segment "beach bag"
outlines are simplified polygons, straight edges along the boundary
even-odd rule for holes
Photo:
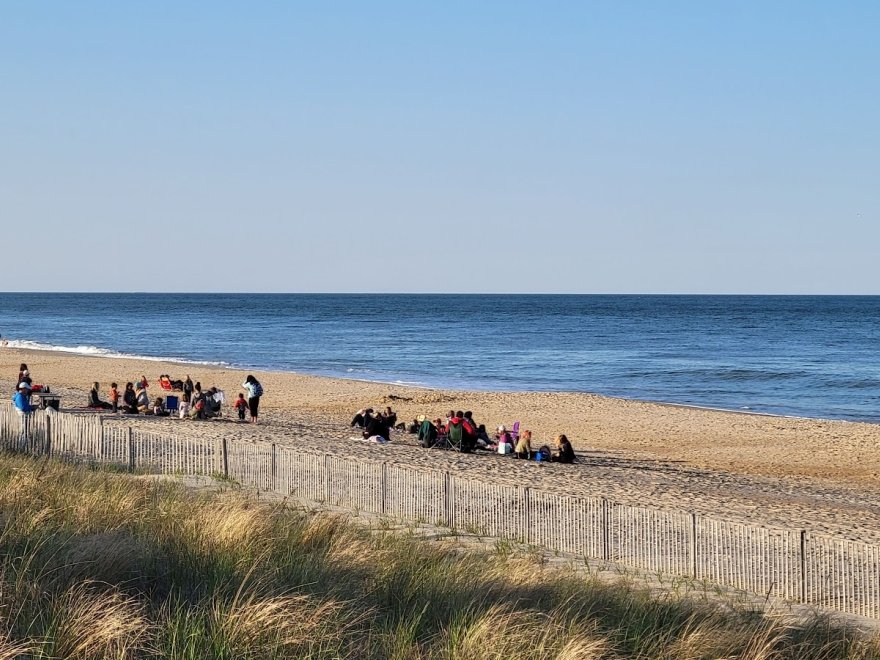
[[[507,442],[500,442],[497,449],[498,453],[504,455],[508,455],[513,453],[513,445]]]
[[[263,395],[263,390],[262,386],[259,382],[255,382],[254,389],[254,393],[256,397],[259,397]]]
[[[549,449],[546,445],[541,446],[536,454],[535,459],[537,461],[549,461],[551,458],[551,453]]]

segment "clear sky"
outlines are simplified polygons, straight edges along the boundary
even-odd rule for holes
[[[611,293],[880,293],[880,3],[874,2],[381,2],[117,2],[1,2],[0,7],[0,223],[5,291],[554,292]]]

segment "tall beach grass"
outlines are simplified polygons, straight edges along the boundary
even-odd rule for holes
[[[176,483],[4,455],[0,464],[0,658],[367,658],[483,660],[622,658],[880,658],[880,642],[830,617],[817,615],[795,622],[727,603],[669,593],[659,596],[625,577],[613,584],[572,568],[548,568],[536,554],[522,553],[505,545],[465,550],[453,539],[429,541],[404,532],[368,528],[335,515],[303,511],[260,501],[236,490],[193,492]]]

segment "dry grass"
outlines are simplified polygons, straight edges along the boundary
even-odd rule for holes
[[[818,616],[801,622],[783,621],[730,604],[722,607],[673,595],[660,597],[624,581],[611,585],[568,569],[549,569],[533,555],[523,555],[501,544],[495,552],[464,550],[453,542],[426,542],[403,534],[357,527],[340,517],[268,506],[239,493],[192,494],[176,485],[4,456],[0,460],[0,659],[18,657],[51,658],[377,658],[447,660],[723,658],[859,659],[880,658],[880,644],[830,618]]]

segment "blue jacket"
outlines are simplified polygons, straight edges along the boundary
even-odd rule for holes
[[[32,412],[33,408],[30,403],[28,397],[21,392],[22,391],[17,391],[15,395],[12,397],[14,406],[20,411],[24,413]]]

